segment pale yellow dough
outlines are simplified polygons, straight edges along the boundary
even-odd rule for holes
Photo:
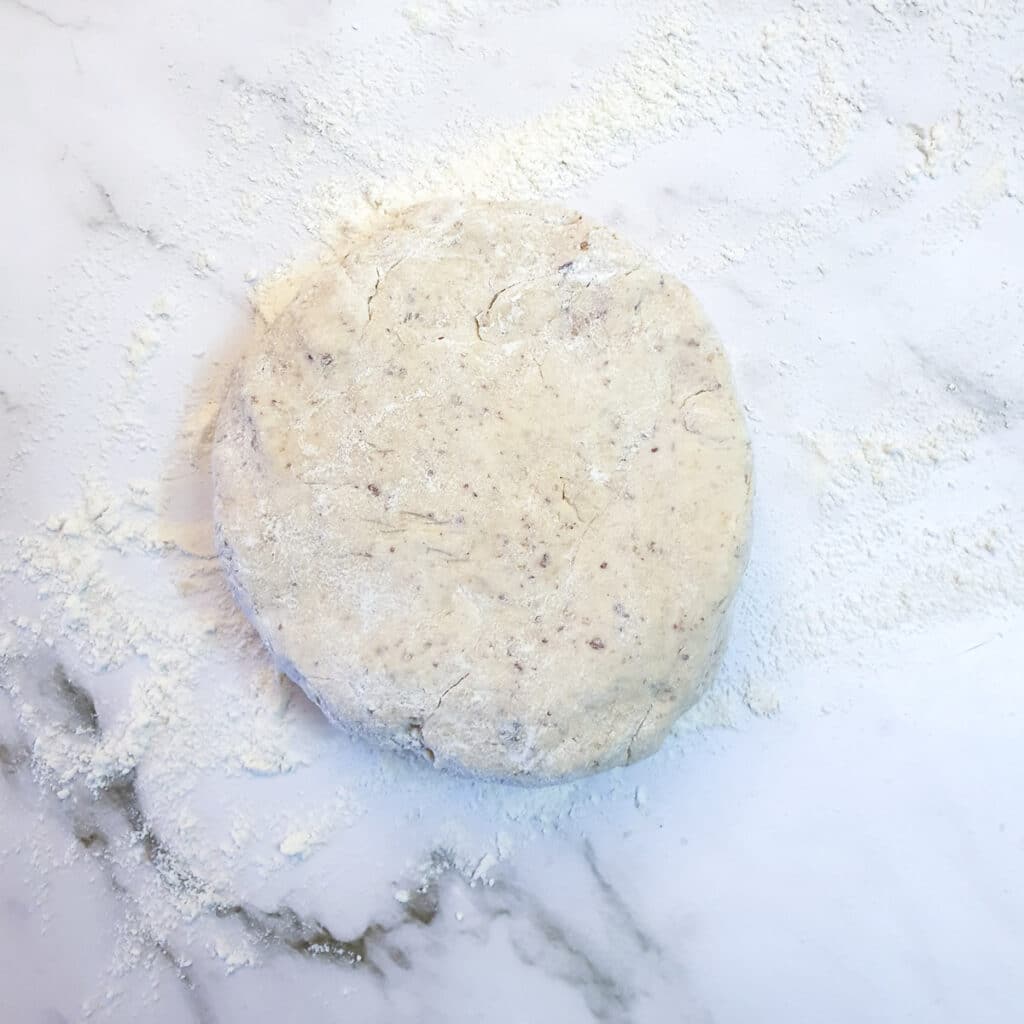
[[[543,784],[629,763],[656,751],[677,716],[695,701],[713,673],[724,638],[728,607],[745,564],[752,477],[748,440],[723,351],[691,292],[609,231],[574,213],[550,206],[450,202],[423,204],[384,218],[344,244],[334,264],[284,312],[235,371],[218,420],[214,456],[217,532],[222,559],[237,596],[280,666],[334,719],[456,771]]]

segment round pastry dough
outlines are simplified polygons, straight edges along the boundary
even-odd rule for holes
[[[657,750],[676,717],[696,700],[713,672],[724,638],[728,607],[746,560],[751,488],[749,444],[723,352],[691,292],[607,230],[574,213],[550,206],[449,202],[425,203],[386,217],[355,238],[279,318],[235,371],[218,420],[214,452],[215,516],[220,554],[237,597],[279,665],[333,719],[455,770],[526,783],[547,783],[630,763]]]

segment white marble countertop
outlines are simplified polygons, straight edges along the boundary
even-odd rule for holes
[[[6,1022],[308,1020],[489,1022],[1011,1021],[1024,1003],[1024,690],[1024,11],[1009,2],[711,4],[558,0],[240,3],[0,0],[0,246],[0,1018]],[[286,290],[252,286],[280,267],[316,256],[330,218],[371,198],[447,190],[555,197],[615,226],[692,285],[725,338],[752,431],[758,485],[753,553],[718,686],[650,761],[568,786],[534,792],[465,782],[372,750],[333,730],[273,672],[227,598],[210,547],[204,429],[230,355]]]

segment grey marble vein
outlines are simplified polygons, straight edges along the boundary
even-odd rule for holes
[[[185,999],[191,1010],[194,1024],[215,1024],[217,1018],[203,991],[194,979],[193,973],[165,942],[154,942],[154,948],[161,958],[166,961],[181,984]]]
[[[7,777],[17,776],[22,770],[30,764],[31,756],[29,749],[23,745],[0,742],[0,775]]]
[[[632,1019],[630,1013],[635,995],[623,976],[599,963],[595,957],[585,949],[579,937],[573,934],[534,897],[522,890],[508,890],[515,893],[511,907],[504,908],[505,913],[521,912],[522,918],[531,928],[526,934],[513,937],[513,948],[521,963],[553,975],[579,989],[589,1009],[597,1020],[625,1024]]]
[[[429,927],[437,918],[440,908],[440,880],[449,869],[442,852],[433,855],[435,869],[429,880],[410,893],[399,917],[388,923],[373,921],[357,934],[344,938],[337,935],[315,916],[304,915],[287,905],[265,910],[246,904],[223,905],[215,909],[218,916],[238,919],[251,937],[272,948],[280,948],[318,960],[364,969],[381,980],[386,979],[388,963],[404,971],[412,967],[411,957],[398,941],[399,932],[408,927]]]
[[[68,716],[76,731],[90,735],[97,735],[100,730],[99,718],[95,704],[91,696],[86,690],[72,682],[64,666],[58,663],[55,667],[51,676],[53,688],[66,709]]]
[[[589,839],[585,839],[583,845],[584,858],[599,888],[614,916],[621,926],[623,935],[631,939],[642,953],[661,956],[664,952],[659,943],[654,939],[641,927],[629,905],[622,896],[607,879],[599,867],[593,846]]]
[[[122,215],[114,201],[111,191],[99,181],[87,174],[88,180],[99,200],[103,211],[102,215],[92,217],[86,222],[91,229],[106,228],[130,235],[138,234],[149,244],[158,251],[178,249],[176,245],[161,238],[155,228],[132,223]]]
[[[42,9],[31,5],[21,0],[7,0],[8,5],[48,24],[57,29],[81,30],[90,27],[91,22],[87,19],[83,21],[68,21],[59,19]]]

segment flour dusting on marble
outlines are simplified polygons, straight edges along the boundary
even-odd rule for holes
[[[742,729],[807,697],[791,680],[822,678],[837,665],[880,671],[893,638],[985,614],[985,642],[1018,624],[1024,603],[1023,496],[1012,482],[1024,382],[1019,351],[979,365],[968,353],[1006,329],[986,309],[1024,310],[1024,290],[1005,264],[985,306],[948,258],[954,246],[981,257],[978,228],[993,214],[1021,216],[1024,88],[1012,10],[997,5],[885,3],[846,8],[806,2],[724,14],[713,4],[570,4],[583,33],[572,69],[544,94],[493,87],[533,42],[502,35],[524,12],[560,26],[558,3],[430,0],[408,4],[395,24],[338,20],[331,35],[302,34],[278,64],[224,67],[208,117],[207,160],[176,169],[149,195],[119,194],[85,146],[68,157],[83,183],[76,200],[93,241],[53,282],[48,326],[59,339],[46,372],[79,404],[71,410],[39,393],[33,352],[11,344],[12,383],[0,382],[2,498],[14,510],[0,539],[0,670],[14,718],[0,745],[4,778],[33,774],[39,799],[66,825],[63,847],[38,840],[32,858],[46,865],[90,858],[125,908],[109,982],[82,1013],[116,1012],[120,980],[140,964],[170,964],[203,1020],[195,962],[205,956],[230,973],[286,953],[384,978],[440,918],[476,936],[517,906],[526,931],[508,940],[526,961],[537,946],[597,1016],[626,1020],[643,1002],[647,966],[616,974],[616,947],[584,954],[537,895],[516,888],[513,867],[543,843],[586,842],[592,830],[644,830],[695,748],[714,743],[713,727]],[[211,427],[232,353],[285,306],[314,266],[366,212],[446,192],[493,198],[556,197],[605,216],[708,298],[746,397],[759,486],[752,560],[719,681],[650,764],[546,791],[522,791],[458,780],[365,747],[329,727],[298,690],[275,673],[228,593],[212,549],[208,472]],[[664,951],[634,922],[589,845],[581,901],[603,906],[617,943],[648,965]],[[77,471],[31,502],[14,489],[49,451],[76,452]],[[326,918],[310,895],[357,871],[363,884]],[[922,301],[884,268],[915,266],[950,302]],[[834,312],[835,282],[905,313],[899,324],[875,315],[872,301]],[[926,96],[900,70],[948,54],[941,82]],[[101,394],[75,392],[100,350],[109,365]],[[74,35],[90,68],[86,29],[30,14],[41,30]],[[471,92],[475,85],[501,96],[502,113],[484,117]],[[840,395],[822,386],[824,366],[851,383]],[[586,15],[599,6],[615,29],[602,36]],[[859,345],[884,336],[865,368]],[[953,490],[972,494],[971,507],[944,501]],[[453,66],[470,85],[452,93]]]

